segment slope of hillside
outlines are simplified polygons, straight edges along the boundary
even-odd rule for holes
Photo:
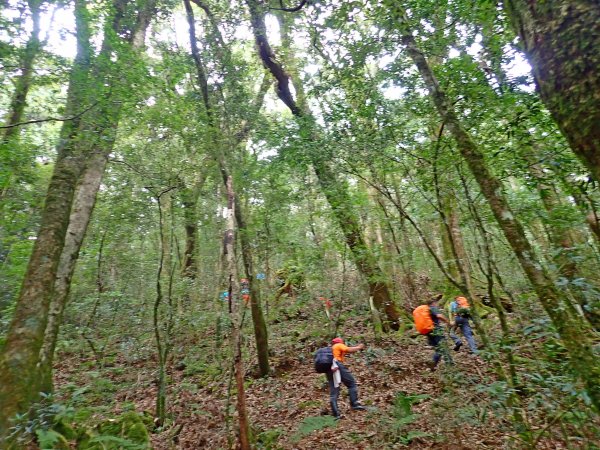
[[[377,340],[361,320],[349,319],[344,325],[344,337],[351,343],[365,342],[367,349],[348,357],[348,366],[358,381],[361,402],[369,408],[365,412],[350,411],[344,386],[340,400],[343,419],[336,422],[328,413],[328,392],[325,377],[313,372],[312,355],[315,349],[325,344],[323,339],[312,337],[316,324],[307,322],[308,318],[302,314],[298,318],[272,324],[271,340],[273,376],[263,379],[253,378],[248,370],[246,381],[247,405],[256,448],[285,449],[381,449],[385,448],[454,449],[519,448],[509,425],[496,417],[485,388],[496,381],[489,364],[479,357],[468,354],[464,349],[453,355],[456,364],[452,367],[442,365],[433,373],[429,365],[432,352],[422,337],[410,332],[403,336],[392,334]],[[220,352],[211,347],[212,335],[203,332],[180,343],[170,368],[170,387],[168,396],[169,422],[150,436],[154,449],[220,449],[235,448],[234,430],[236,425],[235,394],[229,391],[231,382],[227,362],[221,359],[221,368],[207,360],[207,353],[214,359]],[[56,383],[63,396],[76,391],[75,387],[98,384],[98,378],[104,378],[113,401],[96,415],[107,417],[130,408],[151,415],[154,408],[156,389],[156,364],[152,356],[131,362],[119,357],[100,371],[82,372],[74,361],[62,361],[57,370]],[[539,440],[537,448],[559,449],[561,443]],[[252,342],[249,338],[244,345],[251,351]],[[253,367],[251,359],[246,361],[246,368]]]

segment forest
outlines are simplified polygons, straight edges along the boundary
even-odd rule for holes
[[[0,449],[600,449],[600,3],[589,0],[1,0],[0,15]]]

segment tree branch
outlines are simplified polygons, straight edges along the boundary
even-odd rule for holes
[[[308,0],[303,0],[295,7],[291,8],[287,8],[283,6],[283,0],[279,0],[280,8],[269,7],[270,10],[275,10],[287,12],[297,12],[303,8],[304,6],[308,4]]]
[[[96,106],[99,102],[96,102],[90,106],[79,113],[67,118],[59,118],[51,117],[43,119],[37,119],[28,121],[20,122],[13,124],[4,126],[0,126],[0,129],[7,129],[16,127],[24,125],[47,122],[68,121],[73,120],[80,117],[89,111]]]
[[[276,91],[278,96],[290,110],[294,116],[301,117],[302,113],[293,96],[290,89],[290,76],[278,61],[268,41],[266,26],[264,20],[264,14],[256,0],[246,0],[250,12],[251,22],[256,44],[260,58],[265,68],[270,71],[277,81],[277,86]]]

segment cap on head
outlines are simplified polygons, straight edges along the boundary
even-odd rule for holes
[[[338,337],[337,337],[333,339],[332,339],[331,343],[334,344],[342,343],[343,344],[344,342],[342,338]]]
[[[458,296],[454,298],[457,300],[467,301],[468,300],[464,297],[462,296]]]

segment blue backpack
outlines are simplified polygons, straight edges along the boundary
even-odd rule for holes
[[[333,362],[333,355],[331,347],[325,347],[318,349],[315,353],[314,357],[314,361],[315,371],[318,373],[327,373],[331,371],[331,367]]]

